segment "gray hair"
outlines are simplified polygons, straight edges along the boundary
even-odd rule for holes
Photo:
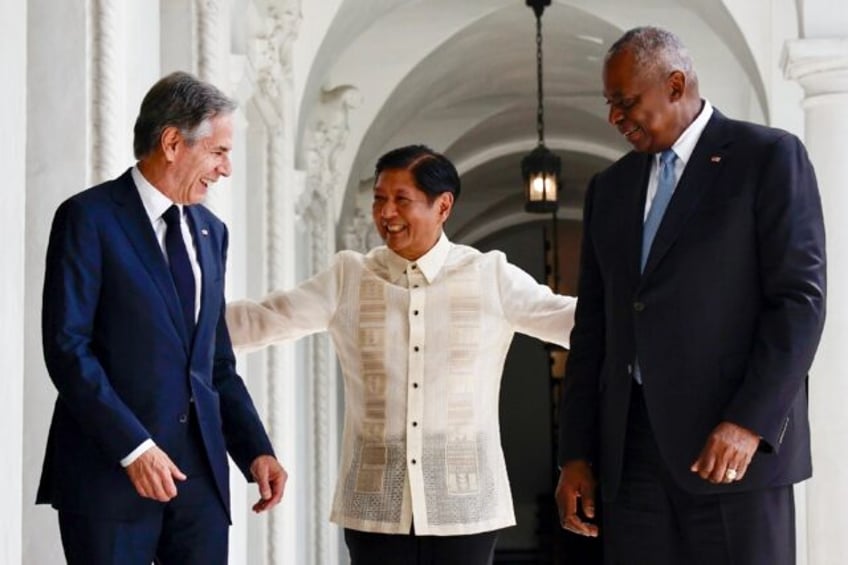
[[[209,120],[221,114],[229,114],[235,110],[236,103],[211,84],[201,81],[189,73],[178,71],[165,76],[152,86],[143,99],[134,128],[134,140],[133,145],[135,157],[141,159],[151,154],[159,144],[162,133],[167,127],[176,127],[190,146],[210,131]]]
[[[634,28],[628,31],[610,47],[606,55],[605,62],[609,60],[622,51],[628,51],[634,56],[636,68],[642,69],[648,74],[665,75],[676,70],[682,71],[690,82],[696,83],[697,79],[692,58],[687,49],[678,36],[671,32],[657,27],[646,26]]]

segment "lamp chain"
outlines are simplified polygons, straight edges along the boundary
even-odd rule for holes
[[[536,19],[536,43],[537,51],[536,55],[537,63],[537,91],[538,95],[537,106],[537,129],[539,145],[544,145],[544,118],[543,95],[543,63],[542,40],[542,33],[541,14],[537,14]]]

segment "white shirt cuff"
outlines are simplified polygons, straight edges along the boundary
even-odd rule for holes
[[[131,464],[146,451],[150,448],[156,445],[152,439],[147,439],[120,461],[121,466],[125,468]]]

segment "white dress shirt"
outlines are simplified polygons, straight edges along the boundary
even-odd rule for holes
[[[174,203],[145,179],[136,164],[131,170],[131,174],[146,213],[150,221],[160,247],[167,263],[168,259],[165,243],[165,237],[167,226],[162,214]],[[181,215],[181,231],[195,280],[195,322],[199,313],[201,300],[202,280],[201,268],[197,256],[197,252],[184,212],[182,205],[177,204]],[[119,462],[123,467],[127,467],[146,451],[155,444],[151,438],[143,442]]]
[[[234,346],[249,349],[329,330],[345,377],[345,414],[340,471],[330,520],[343,527],[378,533],[409,533],[414,515],[416,535],[461,535],[493,530],[516,524],[501,443],[498,418],[499,389],[505,358],[515,331],[567,347],[577,299],[555,294],[508,261],[501,251],[482,253],[470,247],[451,243],[443,233],[437,244],[416,262],[407,261],[381,245],[365,255],[350,251],[338,252],[330,268],[290,291],[271,292],[261,303],[241,301],[228,304],[227,319]],[[527,379],[546,379],[544,374],[528,374]]]
[[[677,156],[674,165],[675,188],[682,175],[686,165],[690,159],[696,145],[713,112],[713,108],[708,100],[704,100],[704,104],[698,116],[678,138],[671,148]],[[657,191],[661,153],[656,153],[653,159],[648,183],[643,221],[646,219]]]

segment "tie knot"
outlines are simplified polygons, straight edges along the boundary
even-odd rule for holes
[[[171,205],[162,215],[162,217],[166,223],[168,228],[179,227],[181,218],[180,210],[177,205]]]
[[[673,164],[677,156],[675,152],[671,149],[667,149],[662,151],[660,156],[661,166],[665,167]]]

